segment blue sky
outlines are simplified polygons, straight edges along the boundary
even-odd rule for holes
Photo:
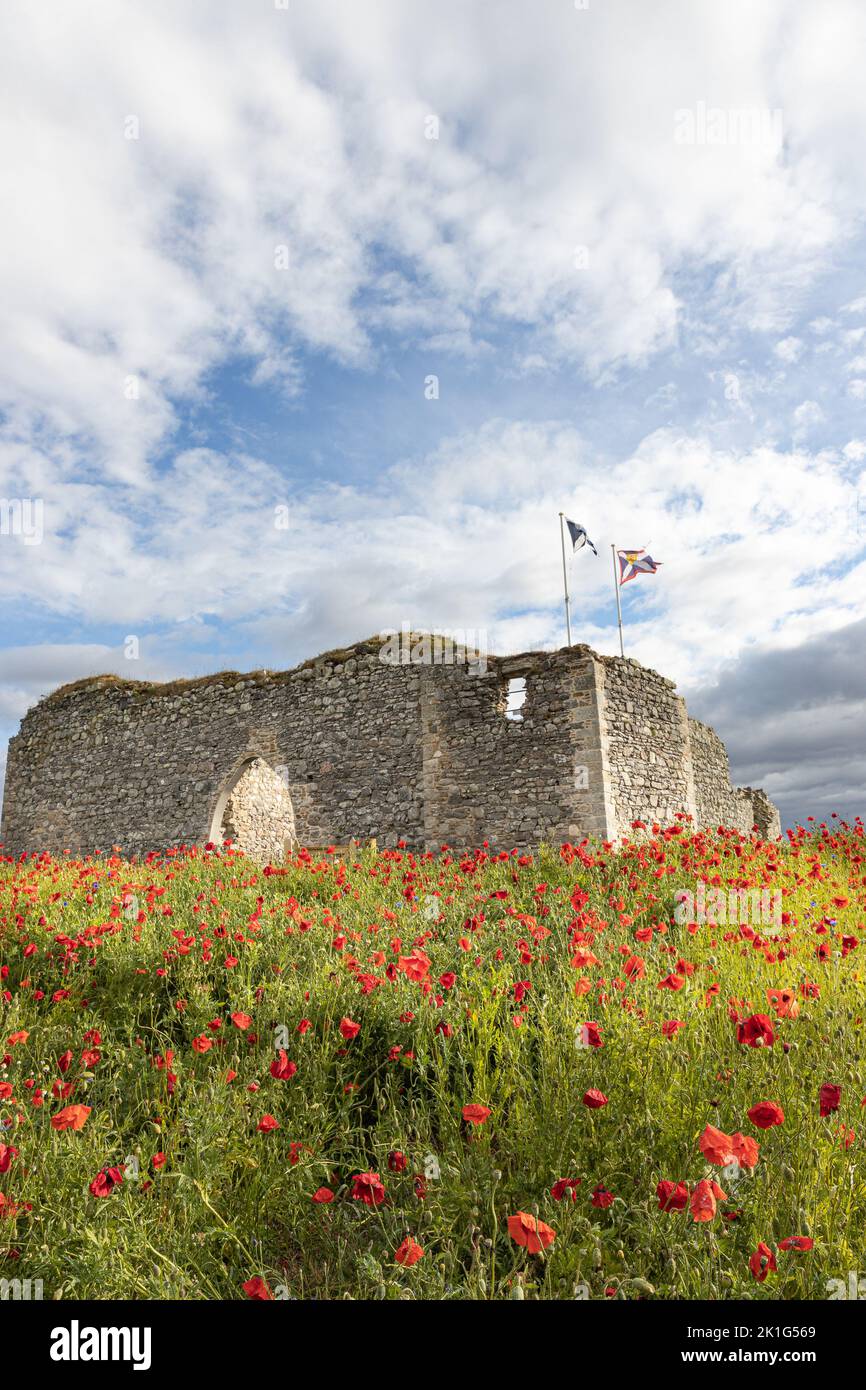
[[[866,11],[853,0],[806,7],[783,0],[734,0],[728,5],[614,0],[420,4],[413,0],[318,4],[68,3],[60,12],[11,0],[0,64],[0,132],[12,198],[0,237],[0,499],[40,499],[45,509],[41,544],[0,534],[0,746],[31,703],[59,683],[104,670],[154,680],[224,668],[276,667],[400,624],[485,630],[494,651],[563,644],[558,510],[585,523],[601,554],[572,562],[574,638],[617,651],[609,544],[648,546],[664,568],[623,592],[628,654],[676,679],[695,714],[712,720],[730,746],[737,780],[767,787],[789,819],[863,810],[866,693],[862,657],[866,531],[866,171],[860,149],[866,102],[858,61],[866,40]],[[711,112],[714,138],[682,143],[683,113]],[[275,508],[288,507],[289,527],[275,527]]]

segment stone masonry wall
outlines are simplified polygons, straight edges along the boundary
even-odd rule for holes
[[[633,819],[668,823],[683,810],[703,824],[721,823],[778,834],[778,813],[762,792],[731,788],[725,747],[712,731],[690,719],[671,682],[633,662],[599,656],[584,646],[470,663],[456,661],[383,663],[381,642],[373,639],[280,673],[231,674],[160,686],[103,676],[62,688],[29,710],[9,748],[1,839],[7,853],[106,850],[117,843],[128,854],[232,836],[257,859],[282,857],[288,840],[314,846],[375,838],[383,847],[404,839],[412,848],[469,847],[487,840],[497,849],[626,834]],[[519,719],[506,718],[508,681],[525,678],[527,694]]]
[[[483,677],[457,667],[449,676],[431,670],[424,686],[425,839],[430,848],[444,841],[453,845],[481,844],[485,839],[496,845],[537,844],[541,839],[557,842],[606,833],[603,777],[593,656],[586,647],[555,653],[531,653],[492,662]],[[508,680],[526,680],[526,697],[518,719],[506,718]]]
[[[631,660],[597,658],[601,671],[603,722],[606,744],[613,820],[617,834],[627,833],[632,819],[670,824],[679,812],[696,816],[697,810],[690,751],[688,719],[683,699],[676,695],[674,683]]]
[[[247,762],[258,756],[279,773],[295,811],[297,837],[306,844],[344,843],[353,836],[393,843],[402,836],[417,843],[422,834],[421,733],[417,669],[390,668],[379,661],[377,642],[321,658],[286,673],[225,676],[167,687],[121,682],[113,677],[66,687],[29,711],[9,747],[2,838],[13,852],[47,849],[104,850],[116,843],[129,853],[184,843],[203,843],[220,830],[213,823],[217,805]]]
[[[731,826],[746,834],[756,825],[764,838],[774,839],[782,832],[778,810],[761,789],[733,788],[730,781],[729,760],[725,745],[713,729],[692,717],[688,721],[694,771],[699,823],[704,826]]]
[[[728,754],[724,744],[712,728],[690,717],[689,726],[700,823],[709,826],[733,826],[745,832],[751,825],[751,807],[747,800],[737,795],[730,781]]]
[[[262,861],[280,860],[296,846],[294,811],[288,791],[279,774],[261,758],[255,758],[245,766],[238,780],[229,793],[221,818],[218,807],[214,819],[220,819],[218,843],[230,839],[235,846],[252,858]]]

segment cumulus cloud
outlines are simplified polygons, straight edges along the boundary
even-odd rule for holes
[[[0,601],[16,623],[0,671],[0,721],[5,732],[43,688],[103,666],[128,673],[124,635],[141,639],[140,674],[178,674],[229,662],[282,664],[406,619],[435,627],[484,627],[501,649],[560,643],[557,511],[577,512],[603,552],[573,561],[576,637],[615,650],[607,545],[646,545],[665,562],[658,579],[630,585],[625,614],[631,654],[698,689],[753,651],[786,652],[862,619],[863,473],[857,426],[834,435],[838,402],[859,409],[862,284],[816,304],[816,289],[861,232],[866,176],[858,145],[866,104],[858,63],[866,38],[866,11],[854,0],[807,8],[784,0],[732,0],[723,6],[614,0],[582,11],[560,0],[474,5],[398,0],[289,6],[77,0],[55,8],[8,0],[0,79],[7,198],[0,261],[0,498],[40,498],[46,512],[42,544],[0,536]],[[373,467],[281,465],[250,441],[241,451],[233,398],[242,388],[287,410],[314,401],[323,435],[339,404],[316,395],[323,363],[347,381],[383,379],[416,352],[500,386],[494,405],[468,425],[444,406],[438,438],[419,447],[393,446]],[[593,393],[596,427],[588,428],[576,389]],[[527,399],[556,382],[556,409]],[[805,365],[821,352],[827,375],[813,382]]]
[[[322,351],[353,364],[375,361],[377,334],[386,330],[472,352],[488,317],[531,325],[549,355],[579,361],[592,373],[642,361],[675,339],[682,309],[675,278],[685,261],[723,267],[721,299],[763,325],[784,321],[793,289],[803,286],[853,217],[849,137],[864,116],[860,80],[844,81],[866,28],[862,8],[837,2],[833,21],[839,41],[816,84],[812,40],[828,18],[775,0],[700,7],[676,0],[652,8],[624,3],[577,10],[550,0],[530,12],[515,0],[490,9],[444,0],[432,15],[424,5],[386,0],[364,8],[331,0],[317,6],[139,5],[129,0],[72,0],[58,10],[10,0],[2,63],[8,129],[6,173],[17,194],[7,205],[0,279],[6,403],[13,427],[90,436],[100,465],[133,484],[178,418],[178,402],[206,389],[208,369],[230,355],[248,359],[253,379],[300,388],[299,349]],[[726,110],[784,110],[786,141],[781,149],[732,137],[722,144],[677,142],[675,115],[720,94]],[[51,54],[51,81],[34,81],[32,54]],[[698,54],[712,61],[712,83],[695,79]],[[780,27],[791,23],[784,51],[777,44]]]

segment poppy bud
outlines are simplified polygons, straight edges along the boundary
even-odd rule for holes
[[[631,1287],[646,1295],[652,1295],[656,1292],[654,1286],[646,1280],[642,1278],[634,1278],[629,1281]]]

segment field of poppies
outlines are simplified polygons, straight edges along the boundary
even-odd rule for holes
[[[866,849],[862,823],[813,825],[772,844],[722,828],[696,834],[686,817],[669,829],[637,823],[624,843],[424,855],[405,850],[299,853],[290,863],[260,868],[227,846],[185,847],[136,862],[117,856],[0,859],[0,1280],[41,1281],[43,1298],[324,1299],[827,1299],[866,1296],[866,1181],[861,1130]],[[699,890],[708,902],[735,889],[782,894],[777,921],[684,919],[681,903]]]

